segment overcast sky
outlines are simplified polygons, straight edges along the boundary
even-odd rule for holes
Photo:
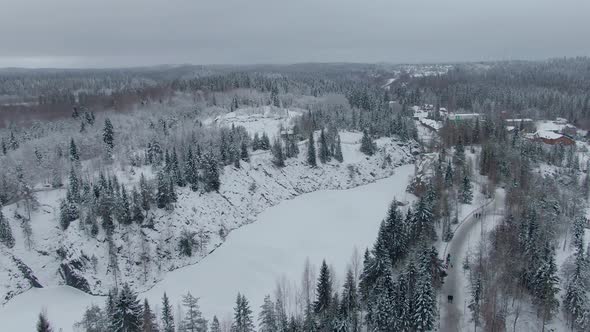
[[[0,67],[104,67],[186,63],[201,64],[236,64],[314,62],[388,62],[399,63],[489,60],[506,59],[540,59],[559,56],[590,55],[590,0],[185,0],[0,0]]]

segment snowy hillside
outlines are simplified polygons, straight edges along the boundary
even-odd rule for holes
[[[391,139],[377,139],[378,152],[370,158],[359,153],[361,133],[342,133],[344,163],[333,161],[311,169],[305,162],[305,152],[297,158],[287,160],[285,168],[276,168],[271,161],[271,155],[265,152],[252,155],[251,161],[238,169],[232,166],[226,166],[221,177],[221,187],[218,193],[199,193],[183,187],[178,190],[178,200],[173,211],[150,210],[153,224],[135,225],[115,229],[111,249],[102,229],[95,238],[87,236],[81,224],[77,220],[64,232],[59,229],[58,213],[60,200],[66,193],[62,190],[38,192],[39,208],[31,217],[32,238],[29,244],[24,236],[18,216],[24,214],[22,206],[15,204],[4,207],[3,212],[9,221],[15,235],[16,245],[11,249],[4,248],[0,258],[0,299],[3,304],[31,287],[44,287],[67,284],[92,294],[104,294],[117,283],[128,282],[137,291],[145,291],[164,278],[168,272],[199,261],[222,243],[229,232],[245,224],[253,222],[258,214],[269,207],[301,194],[322,189],[345,189],[368,183],[391,175],[395,167],[413,161],[411,150],[416,148]],[[181,234],[189,234],[199,244],[190,257],[181,254],[178,245]],[[139,173],[149,170],[132,168],[126,172],[135,173],[134,180]]]
[[[268,133],[271,139],[278,132],[281,127],[285,128],[289,128],[292,124],[293,119],[302,115],[306,110],[294,108],[295,109],[286,109],[274,107],[270,106],[254,107],[240,108],[235,111],[205,120],[203,124],[209,124],[221,127],[241,126],[245,127],[249,134],[253,136],[256,133],[261,134],[265,132]]]

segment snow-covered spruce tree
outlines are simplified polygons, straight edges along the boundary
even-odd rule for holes
[[[451,188],[453,184],[454,172],[451,163],[449,162],[446,167],[445,171],[445,175],[444,180],[446,188]]]
[[[340,314],[344,323],[343,325],[346,331],[358,331],[359,327],[359,317],[360,305],[357,287],[353,272],[350,267],[347,272],[343,287],[341,303]]]
[[[374,154],[376,149],[375,144],[369,134],[367,130],[363,130],[363,136],[361,140],[361,144],[360,151],[366,155],[370,156]]]
[[[108,322],[104,312],[98,305],[93,304],[86,309],[82,318],[80,322],[75,323],[74,327],[78,330],[86,332],[103,332],[108,331]]]
[[[465,175],[463,179],[459,194],[460,199],[461,203],[466,204],[471,204],[471,203],[473,199],[473,193],[471,181],[467,175]]]
[[[334,155],[334,159],[341,163],[342,161],[343,163],[343,157],[341,143],[341,139],[339,134],[337,134],[336,147],[335,145]]]
[[[460,169],[462,169],[465,164],[465,150],[463,145],[461,141],[459,141],[457,145],[456,144],[455,149],[453,157],[453,163]]]
[[[163,171],[159,171],[157,175],[157,190],[156,197],[157,207],[161,209],[165,208],[170,201],[169,192],[169,184]]]
[[[259,332],[278,332],[277,323],[277,316],[275,310],[275,306],[271,299],[269,295],[266,295],[260,311],[258,320],[259,322]]]
[[[161,319],[162,327],[162,332],[175,332],[175,327],[173,314],[171,304],[170,306],[169,300],[165,292],[162,299]]]
[[[477,327],[479,326],[481,308],[482,292],[482,284],[481,273],[477,273],[475,280],[471,280],[471,294],[468,307],[471,312],[472,318],[474,325],[474,331],[477,331]]]
[[[245,296],[238,293],[236,304],[234,308],[234,319],[232,325],[231,332],[255,332],[252,314],[248,301]]]
[[[67,230],[71,222],[69,214],[69,205],[66,200],[61,200],[60,205],[60,216],[59,218],[60,222],[60,226],[63,231]]]
[[[568,318],[571,328],[576,328],[583,330],[579,323],[583,318],[588,301],[588,299],[581,274],[582,272],[583,256],[577,253],[576,264],[574,272],[566,287],[566,291],[563,298],[563,306]]]
[[[417,277],[416,287],[413,302],[413,309],[414,313],[413,320],[413,326],[416,331],[429,331],[433,329],[436,318],[436,314],[437,310],[436,305],[436,298],[432,283],[432,277],[430,271],[424,267],[420,271],[420,273]]]
[[[115,302],[113,317],[113,332],[140,332],[142,324],[142,307],[136,293],[132,291],[128,284],[126,282],[121,289]]]
[[[106,156],[108,159],[112,159],[113,155],[114,143],[114,131],[113,126],[109,118],[106,118],[105,121],[103,131],[103,141],[105,145],[105,152]]]
[[[185,181],[189,184],[192,191],[198,191],[198,169],[196,159],[193,153],[193,149],[189,146],[185,160],[184,173],[185,177]]]
[[[434,217],[429,205],[424,197],[419,199],[418,203],[413,214],[413,221],[415,229],[415,234],[411,235],[417,238],[433,239],[437,236],[434,227]]]
[[[406,233],[406,227],[404,223],[403,217],[398,209],[396,199],[390,205],[385,221],[385,225],[388,236],[388,245],[390,259],[393,265],[394,265],[405,257],[408,251],[408,244],[409,240]]]
[[[209,192],[214,191],[218,191],[220,187],[219,170],[218,163],[213,154],[210,152],[204,155],[204,179],[203,179],[205,187],[205,191]]]
[[[253,137],[252,142],[252,147],[253,151],[257,151],[257,150],[261,149],[261,144],[259,136],[260,135],[256,132]]]
[[[179,245],[178,245],[180,253],[188,257],[192,256],[194,239],[193,240],[194,234],[194,232],[189,231],[185,229],[181,233],[180,237],[179,238]]]
[[[281,299],[281,297],[278,297],[275,304],[275,309],[276,321],[277,331],[279,332],[283,332],[288,330],[288,318],[285,306]]]
[[[185,315],[180,327],[180,331],[191,332],[207,332],[207,320],[203,318],[199,306],[198,302],[198,298],[192,296],[190,292],[183,297],[182,301],[185,311]]]
[[[53,330],[44,312],[41,312],[38,317],[38,319],[36,327],[36,331],[39,332],[53,332]]]
[[[141,206],[144,211],[149,211],[152,200],[152,189],[150,185],[148,183],[143,173],[140,175],[139,187],[141,199]]]
[[[211,323],[210,332],[222,332],[221,329],[221,327],[218,319],[216,315],[214,315]]]
[[[395,330],[395,313],[394,286],[390,274],[386,274],[379,277],[376,282],[374,292],[374,300],[370,303],[367,316],[368,322],[373,331],[386,332]]]
[[[317,286],[316,291],[316,299],[314,303],[314,313],[321,319],[323,315],[325,315],[330,306],[332,295],[332,281],[327,263],[323,260],[320,270],[320,274],[318,278]]]
[[[314,140],[313,131],[312,131],[309,136],[307,147],[307,162],[310,166],[315,167],[317,166],[316,155],[315,143]]]
[[[185,178],[182,173],[182,171],[179,164],[178,156],[176,150],[176,148],[173,148],[173,150],[171,158],[171,174],[173,181],[176,185],[180,187],[184,187],[186,185]]]
[[[69,180],[67,195],[68,201],[68,202],[77,203],[81,202],[80,201],[80,182],[75,169],[73,165],[70,169]]]
[[[0,205],[0,243],[4,244],[5,246],[9,248],[13,248],[15,244],[15,240],[13,236],[12,231],[10,224],[8,220],[3,214]]]
[[[285,165],[285,156],[283,150],[282,144],[280,139],[276,138],[273,143],[271,151],[273,156],[273,164],[278,167],[284,167]]]
[[[551,319],[559,306],[559,302],[556,297],[559,291],[559,278],[553,250],[551,249],[551,245],[547,242],[545,245],[544,252],[542,257],[541,264],[538,268],[534,276],[533,283],[534,302],[538,309],[539,316],[541,317],[543,326]]]
[[[248,146],[246,140],[242,140],[242,142],[240,148],[240,159],[245,162],[249,162],[250,160],[249,152],[248,150]]]
[[[115,289],[110,289],[106,296],[105,303],[104,313],[105,319],[105,323],[109,331],[115,329],[114,324],[114,320],[116,304],[118,295],[118,291]]]
[[[79,163],[80,159],[78,149],[73,138],[71,138],[70,143],[69,151],[70,161],[73,163]]]
[[[119,205],[117,210],[119,211],[117,218],[118,222],[125,225],[130,225],[132,222],[131,208],[128,196],[127,191],[124,185],[122,185],[121,188],[121,197],[119,201]]]
[[[264,132],[260,140],[260,146],[259,146],[261,150],[270,150],[271,147],[270,140],[266,132]]]
[[[320,133],[320,137],[319,158],[322,163],[325,163],[330,161],[332,156],[331,157],[331,152],[329,148],[326,136],[324,129],[322,129]]]
[[[139,192],[136,187],[133,187],[133,189],[131,193],[131,219],[138,224],[141,224],[145,218],[145,217],[142,210],[142,206],[141,197]]]
[[[395,285],[394,295],[395,329],[397,331],[406,331],[410,330],[412,318],[410,304],[411,300],[410,287],[410,281],[406,272],[401,273]]]
[[[142,327],[141,331],[144,332],[158,332],[159,330],[155,313],[152,310],[147,299],[144,299],[142,315]]]

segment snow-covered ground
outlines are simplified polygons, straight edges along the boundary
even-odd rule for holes
[[[244,126],[250,135],[259,134],[266,132],[271,139],[278,133],[280,127],[289,128],[292,124],[293,119],[302,115],[306,110],[296,108],[290,109],[279,108],[272,106],[263,106],[261,107],[253,107],[239,108],[235,111],[212,118],[204,120],[203,123],[207,125],[216,125],[221,127],[225,126],[230,127],[233,125],[238,126]]]
[[[404,192],[414,168],[411,164],[393,169],[393,176],[368,185],[340,191],[328,190],[317,191],[281,203],[259,214],[256,222],[238,229],[231,233],[224,244],[197,264],[178,269],[167,274],[164,279],[148,291],[139,295],[149,299],[152,304],[159,303],[162,295],[165,291],[176,305],[180,300],[180,296],[188,291],[199,297],[202,311],[209,320],[213,314],[223,317],[231,313],[237,291],[242,292],[251,302],[252,309],[257,312],[265,294],[272,293],[277,279],[284,276],[291,280],[299,280],[304,261],[308,257],[316,266],[325,258],[341,276],[355,247],[362,249],[373,244],[380,222],[385,214],[389,204],[394,197],[401,201],[411,200],[412,196]],[[16,297],[0,309],[0,321],[4,331],[29,331],[33,329],[38,311],[45,309],[56,330],[71,331],[73,323],[80,318],[86,306],[92,303],[103,304],[104,298],[92,296],[67,286],[54,286],[42,289],[34,289]]]

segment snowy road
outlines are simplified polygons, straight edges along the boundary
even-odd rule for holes
[[[498,207],[503,207],[504,203],[504,196],[498,193],[494,199],[487,202],[475,210],[465,218],[455,231],[454,235],[446,250],[443,257],[450,253],[451,257],[450,262],[453,266],[447,270],[448,276],[446,277],[439,296],[441,317],[440,318],[440,331],[447,332],[463,331],[462,327],[466,321],[469,321],[468,316],[464,315],[469,315],[465,300],[469,293],[469,286],[465,272],[462,267],[464,258],[468,253],[470,246],[476,245],[481,237],[481,233],[493,227],[498,218]],[[453,296],[453,303],[449,303],[446,298],[450,295]],[[476,213],[482,216],[476,219]]]
[[[367,185],[348,190],[314,192],[281,203],[264,211],[253,224],[244,226],[230,233],[225,243],[199,263],[170,272],[164,279],[147,292],[140,294],[141,298],[146,297],[153,304],[159,304],[164,291],[168,294],[175,308],[182,295],[189,291],[200,298],[201,309],[208,320],[215,314],[223,319],[232,312],[236,294],[240,291],[249,299],[253,310],[257,312],[265,295],[274,293],[276,280],[284,276],[293,282],[299,282],[306,257],[317,267],[325,257],[339,275],[340,281],[355,246],[361,250],[373,244],[380,223],[394,197],[402,201],[411,200],[411,196],[404,191],[414,170],[414,165],[399,166],[392,177]],[[72,324],[80,318],[85,308],[91,303],[103,304],[104,298],[86,294],[70,287],[65,286],[30,290],[14,298],[0,310],[1,331],[33,331],[38,313],[45,308],[55,330],[72,331]]]

